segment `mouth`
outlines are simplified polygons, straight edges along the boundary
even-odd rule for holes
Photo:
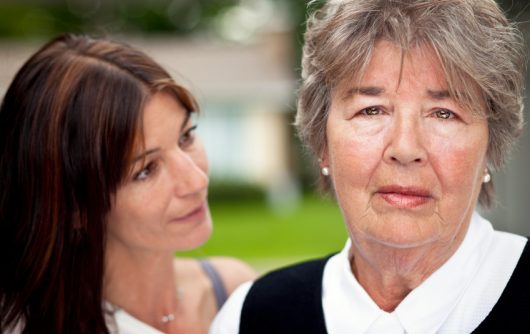
[[[197,206],[195,208],[183,215],[175,218],[173,218],[171,222],[176,223],[193,222],[203,220],[206,213],[206,205],[204,202]]]
[[[376,195],[379,196],[392,206],[397,208],[408,209],[412,209],[420,206],[425,204],[434,198],[427,189],[420,187],[414,187],[394,185],[381,187],[377,190]]]

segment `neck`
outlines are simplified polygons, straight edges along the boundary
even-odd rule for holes
[[[138,319],[156,328],[162,329],[166,326],[161,320],[164,315],[176,313],[178,304],[172,253],[168,252],[152,252],[131,250],[116,242],[109,241],[107,245],[105,266],[104,299],[126,311]]]
[[[417,287],[452,256],[461,243],[461,239],[434,246],[430,245],[411,248],[396,248],[372,242],[352,242],[350,263],[352,271],[360,284],[380,308],[388,312],[393,311],[410,292]]]

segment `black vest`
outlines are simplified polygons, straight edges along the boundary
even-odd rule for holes
[[[241,314],[240,327],[240,334],[327,334],[321,300],[323,271],[328,258],[314,260],[274,271],[257,280],[250,289],[244,302]],[[515,333],[530,333],[530,247],[528,241],[508,283],[496,304],[488,315],[473,333],[505,333],[508,328],[518,329]]]

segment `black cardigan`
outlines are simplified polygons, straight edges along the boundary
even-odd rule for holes
[[[325,265],[329,257],[321,259],[313,260],[274,271],[257,280],[250,289],[243,304],[240,323],[240,334],[327,334],[321,300],[322,288],[322,278]],[[530,247],[528,241],[508,283],[496,304],[488,315],[473,333],[504,333],[508,328],[517,329],[516,333],[530,333]]]

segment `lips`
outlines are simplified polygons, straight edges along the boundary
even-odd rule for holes
[[[392,185],[379,188],[376,194],[385,200],[389,204],[394,207],[399,208],[410,209],[418,207],[425,204],[431,200],[432,196],[430,192],[426,189],[421,187]]]
[[[194,209],[183,215],[172,219],[172,222],[179,223],[195,221],[203,219],[205,214],[205,205],[206,204],[202,203],[200,205],[194,208]]]

